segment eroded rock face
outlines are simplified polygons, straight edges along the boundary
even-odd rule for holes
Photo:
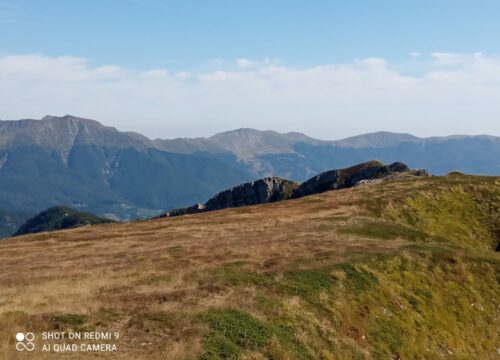
[[[221,192],[212,197],[204,204],[196,204],[190,207],[172,210],[160,216],[161,217],[178,216],[188,214],[193,214],[208,211],[220,210],[227,208],[246,206],[266,203],[283,200],[290,198],[295,190],[299,187],[299,183],[277,177],[269,177],[242,184]]]
[[[260,204],[283,200],[290,198],[294,190],[298,188],[299,184],[291,181],[276,177],[268,177],[253,182],[245,183],[219,193],[206,202],[205,207],[207,211],[217,210],[232,207],[236,207]]]
[[[294,192],[293,197],[296,198],[317,193],[354,186],[362,181],[379,179],[392,174],[406,172],[410,170],[404,163],[396,162],[390,165],[384,165],[382,162],[374,160],[347,168],[328,171],[321,173],[301,184],[299,188]]]

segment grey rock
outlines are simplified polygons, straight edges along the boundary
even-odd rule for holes
[[[328,171],[318,175],[301,184],[277,177],[267,177],[256,181],[244,183],[219,193],[212,197],[204,204],[196,204],[190,207],[172,210],[158,217],[177,216],[224,209],[261,204],[301,197],[326,191],[366,184],[379,182],[392,179],[402,179],[406,176],[430,176],[426,170],[410,170],[404,163],[396,162],[390,165],[385,165],[379,161],[374,160],[347,168]]]
[[[299,184],[295,182],[277,177],[267,177],[256,181],[244,183],[219,193],[212,197],[204,204],[196,204],[189,207],[172,210],[157,217],[157,218],[178,216],[216,210],[260,204],[268,203],[283,200],[290,198],[294,191],[298,188]]]
[[[237,207],[244,206],[267,203],[287,199],[292,195],[293,190],[298,187],[298,183],[280,178],[276,177],[268,177],[253,182],[245,183],[219,193],[207,201],[205,205],[206,211],[217,210],[232,207]]]
[[[406,172],[410,170],[404,163],[396,162],[388,166],[377,160],[370,161],[347,168],[328,171],[320,174],[302,183],[294,193],[292,197],[297,198],[313,194],[354,186],[362,181],[379,179],[392,174]]]
[[[206,205],[197,203],[198,204],[193,205],[189,207],[176,209],[170,211],[162,214],[154,218],[158,218],[171,217],[197,213],[205,211],[205,206]]]
[[[428,170],[424,169],[418,169],[414,170],[411,170],[409,173],[412,175],[416,176],[427,177],[431,176],[430,172]]]

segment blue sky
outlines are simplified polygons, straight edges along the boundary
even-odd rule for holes
[[[435,0],[403,1],[399,0],[365,1],[229,0],[198,1],[188,0],[173,1],[145,0],[92,0],[78,1],[56,0],[0,0],[0,51],[4,54],[40,53],[46,55],[72,55],[91,59],[94,64],[116,64],[138,68],[146,68],[160,64],[175,68],[187,68],[203,64],[210,59],[264,58],[268,57],[280,59],[285,63],[297,66],[308,66],[371,57],[382,57],[392,61],[401,61],[411,52],[452,52],[467,53],[480,51],[495,54],[500,53],[500,20],[500,0]]]
[[[281,131],[303,131],[318,137],[336,138],[376,130],[406,131],[425,136],[452,133],[489,133],[500,135],[498,107],[491,99],[500,94],[498,74],[500,49],[500,0],[343,1],[250,0],[176,1],[140,0],[0,0],[0,86],[10,91],[0,92],[0,118],[42,117],[46,112],[58,115],[69,113],[93,118],[122,129],[139,131],[153,137],[204,136],[237,127],[272,128]],[[324,132],[325,124],[334,122],[343,126]]]

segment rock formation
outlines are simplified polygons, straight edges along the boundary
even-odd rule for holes
[[[300,185],[298,189],[294,192],[293,197],[296,198],[308,195],[354,186],[361,181],[378,179],[396,173],[411,171],[404,163],[396,162],[388,166],[379,161],[373,160],[347,168],[328,171],[322,173],[306,181]]]
[[[162,217],[177,216],[224,209],[229,208],[261,204],[301,197],[322,192],[392,179],[396,180],[409,176],[430,176],[426,170],[410,170],[404,163],[396,162],[390,165],[385,165],[381,162],[375,160],[356,165],[352,167],[324,172],[300,184],[296,182],[276,177],[268,177],[252,182],[244,183],[219,193],[212,197],[204,204],[196,204],[189,207],[172,210],[159,216]]]
[[[290,198],[295,190],[299,187],[299,183],[277,177],[268,177],[255,181],[241,184],[230,189],[222,191],[211,198],[204,204],[196,204],[190,207],[172,210],[159,217],[176,216],[201,212],[218,210],[228,208],[246,206],[266,203],[284,200]]]
[[[290,198],[294,190],[298,188],[299,184],[295,182],[276,177],[268,177],[253,182],[245,183],[219,193],[207,201],[205,205],[205,211],[217,210],[232,207],[236,207],[260,204],[283,200]]]

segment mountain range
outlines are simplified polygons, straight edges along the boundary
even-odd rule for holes
[[[460,171],[473,174],[500,175],[500,138],[486,135],[421,138],[406,134],[379,132],[333,141],[318,140],[299,133],[280,133],[269,130],[239,129],[217,134],[208,138],[151,139],[136,133],[119,131],[93,120],[68,115],[61,117],[47,116],[40,120],[0,120],[0,235],[5,236],[13,233],[26,219],[51,206],[64,205],[117,220],[139,218],[158,214],[163,211],[205,201],[217,192],[241,183],[269,176],[278,176],[297,181],[303,181],[315,174],[335,168],[341,168],[373,159],[378,159],[386,163],[402,161],[412,168],[425,168],[434,174],[444,174],[451,171]]]

